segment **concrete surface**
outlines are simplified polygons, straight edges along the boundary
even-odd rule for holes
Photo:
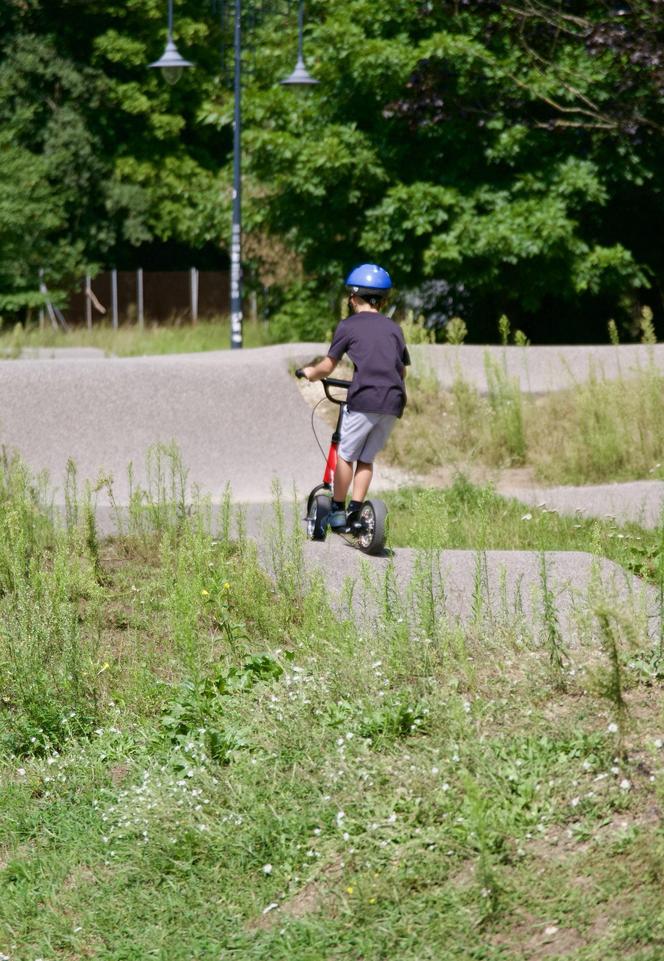
[[[249,503],[249,527],[261,541],[261,505],[271,500],[273,479],[279,481],[288,499],[294,483],[303,495],[322,475],[323,459],[311,434],[311,411],[303,401],[289,368],[308,362],[326,345],[297,344],[251,350],[134,358],[62,358],[0,364],[0,443],[18,449],[33,470],[47,469],[56,484],[61,484],[69,457],[77,463],[79,478],[95,480],[100,470],[113,475],[116,502],[128,503],[127,464],[133,462],[137,479],[144,483],[145,453],[152,444],[177,442],[191,482],[218,499],[230,483],[235,501]],[[539,617],[540,555],[524,552],[441,552],[440,559],[446,611],[451,617],[470,618],[476,608],[479,556],[485,614],[520,600],[526,616],[535,623]],[[608,373],[628,370],[648,356],[641,347],[598,348],[507,348],[508,369],[521,376],[524,389],[542,391],[567,384],[570,369],[576,377],[585,376],[594,357]],[[514,491],[516,497],[564,510],[582,509],[589,514],[607,514],[656,522],[664,492],[661,482],[642,482],[586,488]],[[334,595],[342,602],[347,577],[365,592],[364,569],[375,582],[391,563],[406,600],[418,553],[398,548],[392,558],[368,559],[333,536],[324,544],[305,544],[307,567],[321,569]],[[579,601],[598,574],[589,554],[552,553],[546,556],[559,615],[568,636],[580,636],[573,622]],[[622,603],[636,606],[646,620],[656,617],[654,591],[607,561],[601,561],[601,579]],[[458,360],[465,376],[481,387],[484,374],[484,348],[427,347],[424,354],[444,383]],[[331,429],[313,415],[318,433],[325,446]],[[664,345],[652,355],[664,364]],[[61,489],[55,503],[64,501]]]
[[[621,375],[628,376],[651,361],[664,373],[664,343],[651,346],[629,344],[617,346],[601,345],[505,347],[476,345],[415,345],[410,349],[415,369],[433,371],[443,387],[450,388],[461,370],[464,379],[483,393],[487,393],[486,362],[487,355],[496,363],[505,364],[508,375],[518,379],[521,390],[526,393],[541,394],[569,387],[588,378],[592,371],[598,376],[614,379]]]
[[[403,616],[417,624],[416,583],[422,576],[422,563],[430,566],[437,618],[445,618],[450,626],[478,621],[498,632],[503,627],[511,627],[542,641],[547,628],[542,587],[542,554],[526,551],[486,551],[443,550],[428,558],[421,552],[406,548],[396,549],[392,557],[364,558],[359,551],[346,545],[341,538],[331,535],[324,544],[308,542],[304,545],[308,570],[321,569],[328,588],[343,615],[350,582],[353,586],[352,601],[353,612],[363,614],[370,623],[383,604],[387,568],[393,564],[395,583],[401,598]],[[598,624],[592,612],[603,603],[625,615],[640,635],[657,636],[660,615],[658,591],[613,562],[582,552],[550,552],[544,554],[547,585],[554,602],[558,626],[565,643],[575,646],[598,639]]]
[[[656,528],[662,520],[664,505],[664,481],[638,481],[598,485],[519,488],[501,487],[500,492],[534,506],[544,506],[559,513],[587,517],[614,518],[618,523],[634,522],[651,529]]]
[[[132,461],[138,480],[144,481],[145,454],[151,445],[173,441],[179,445],[191,482],[218,496],[229,482],[235,499],[242,502],[269,501],[273,478],[279,479],[287,491],[295,480],[302,486],[313,486],[322,474],[323,460],[311,433],[311,413],[301,401],[295,378],[289,372],[289,362],[300,363],[310,360],[310,348],[289,345],[238,352],[224,351],[186,355],[130,358],[28,360],[0,365],[0,443],[18,450],[33,470],[47,469],[55,484],[61,484],[69,457],[76,462],[80,479],[95,480],[100,471],[113,475],[116,501],[126,504],[129,493],[127,466]],[[318,436],[329,439],[330,429],[317,419]]]

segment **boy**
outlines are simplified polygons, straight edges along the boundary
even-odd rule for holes
[[[347,279],[349,316],[338,324],[327,357],[317,364],[302,369],[309,382],[329,377],[345,352],[354,364],[354,374],[347,398],[347,407],[343,420],[329,521],[331,529],[342,529],[353,523],[371,484],[374,458],[385,445],[397,419],[401,417],[406,403],[405,369],[410,362],[401,327],[381,312],[392,284],[389,274],[378,265],[364,264],[352,270]],[[345,508],[346,496],[352,481],[353,487],[347,513]]]

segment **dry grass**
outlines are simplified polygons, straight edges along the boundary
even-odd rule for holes
[[[495,365],[491,371],[489,395],[483,396],[459,376],[451,391],[442,390],[431,375],[409,380],[409,403],[404,418],[398,424],[385,451],[388,462],[424,474],[451,464],[461,466],[471,461],[493,468],[529,467],[538,481],[555,484],[581,484],[661,476],[661,465],[664,460],[664,376],[651,364],[629,376],[609,381],[594,371],[587,381],[538,399],[523,394]]]

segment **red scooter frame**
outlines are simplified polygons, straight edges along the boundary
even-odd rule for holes
[[[331,498],[338,459],[338,452],[346,400],[333,396],[329,389],[334,387],[346,390],[351,386],[351,382],[333,378],[323,378],[321,382],[328,400],[339,407],[339,412],[326,460],[323,482],[315,487],[308,496],[306,521],[308,537],[312,540],[322,541],[326,539]],[[375,499],[363,503],[354,520],[350,525],[335,532],[340,534],[353,546],[368,554],[381,554],[384,548],[386,527],[387,509],[382,500]],[[296,377],[304,377],[301,370],[296,370]]]

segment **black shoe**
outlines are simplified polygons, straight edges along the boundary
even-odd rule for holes
[[[361,502],[357,507],[349,508],[346,513],[346,522],[349,529],[354,533],[361,529],[361,524],[360,515],[362,507]]]

